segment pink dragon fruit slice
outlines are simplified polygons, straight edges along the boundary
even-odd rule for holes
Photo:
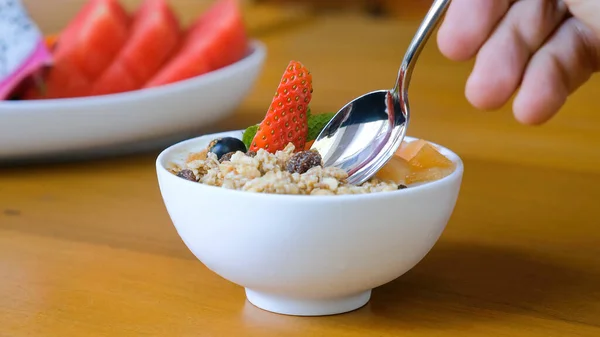
[[[44,42],[43,36],[37,26],[29,16],[25,7],[20,0],[0,0],[0,100],[6,100],[22,81],[42,68],[51,64],[52,61],[51,54]]]

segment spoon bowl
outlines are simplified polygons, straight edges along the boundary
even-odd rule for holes
[[[341,168],[348,173],[348,182],[354,184],[362,184],[370,179],[390,160],[401,144],[406,134],[406,130],[409,122],[410,112],[408,96],[408,90],[412,73],[419,55],[446,10],[450,0],[435,0],[418,29],[405,55],[399,70],[394,88],[390,90],[380,90],[371,92],[354,99],[339,110],[316,138],[310,149],[319,152],[323,159],[323,166],[329,166]]]
[[[371,92],[357,98],[344,106],[325,127],[315,141],[311,149],[317,150],[322,156],[324,166],[332,166],[341,168],[348,173],[348,182],[354,184],[360,184],[372,177],[380,168],[384,166],[395,152],[405,135],[408,122],[408,110],[403,110],[400,101],[394,98],[392,91],[384,90]]]

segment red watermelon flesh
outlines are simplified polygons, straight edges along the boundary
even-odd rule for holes
[[[176,16],[164,0],[146,0],[135,15],[133,22],[129,39],[109,67],[93,85],[92,95],[112,94],[140,89],[152,76],[156,74],[178,47],[182,34],[179,22]]]
[[[48,98],[59,98],[80,97],[89,94],[93,82],[103,73],[126,42],[128,36],[130,19],[127,13],[117,0],[90,0],[69,24],[58,39],[53,54],[53,65],[44,80],[44,88],[34,88],[27,93],[25,99]]]
[[[155,87],[195,77],[223,67],[239,60],[245,56],[248,49],[248,41],[241,11],[237,0],[220,0],[206,11],[190,28],[186,33],[183,44],[176,54],[144,87]]]

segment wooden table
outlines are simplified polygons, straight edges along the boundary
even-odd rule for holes
[[[333,317],[300,318],[275,315],[255,308],[245,300],[243,290],[213,274],[192,256],[175,232],[160,198],[153,165],[156,153],[78,163],[0,169],[0,337],[45,336],[513,336],[600,336],[600,127],[598,91],[600,83],[596,78],[573,97],[561,115],[543,128],[520,127],[512,118],[509,108],[491,114],[472,110],[462,95],[469,64],[454,64],[441,58],[433,43],[425,52],[417,70],[411,94],[414,115],[409,134],[445,144],[465,158],[466,170],[463,187],[454,215],[439,242],[422,262],[399,279],[375,290],[371,303],[358,311]],[[267,66],[259,82],[234,119],[213,127],[218,130],[241,127],[259,120],[266,108],[282,70],[289,59],[299,59],[310,67],[315,77],[314,110],[332,111],[352,97],[372,89],[391,86],[398,64],[417,21],[384,21],[343,14],[298,21],[289,29],[261,30],[260,38],[270,47]],[[252,12],[250,23],[265,17]]]

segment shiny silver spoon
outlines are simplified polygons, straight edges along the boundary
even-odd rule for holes
[[[348,182],[354,184],[362,184],[372,177],[390,160],[401,144],[405,136],[410,114],[408,98],[408,90],[412,73],[419,55],[447,8],[451,0],[435,0],[418,29],[406,52],[398,74],[395,86],[392,90],[381,90],[368,93],[355,99],[340,109],[318,136],[310,149],[318,151],[322,157],[324,167],[333,166],[344,170],[349,174]]]

